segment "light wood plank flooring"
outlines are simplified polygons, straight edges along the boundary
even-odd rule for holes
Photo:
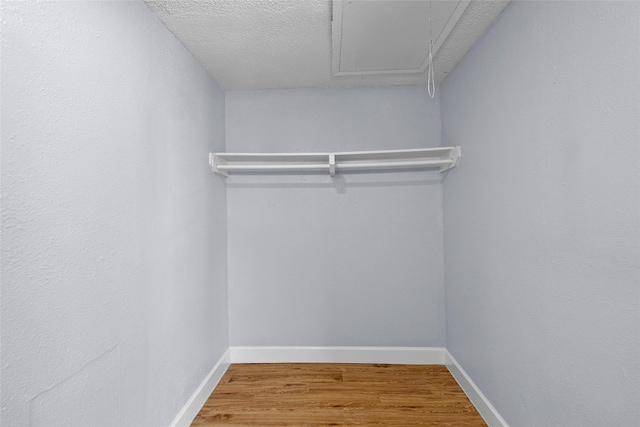
[[[194,421],[192,426],[392,426],[449,426],[466,427],[487,426],[484,421],[446,368],[439,365],[397,365],[288,363],[284,364],[232,364]]]

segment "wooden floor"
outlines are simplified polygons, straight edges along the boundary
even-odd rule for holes
[[[232,364],[194,421],[192,426],[440,426],[474,427],[487,426],[446,368],[439,365],[380,365],[358,364]]]

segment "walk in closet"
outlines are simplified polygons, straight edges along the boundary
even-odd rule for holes
[[[352,397],[326,406],[347,426],[357,406],[369,426],[379,409],[415,415],[424,403],[415,392],[466,399],[462,394],[428,386],[460,385],[484,421],[457,400],[446,402],[467,419],[492,426],[639,426],[640,420],[640,1],[543,1],[193,0],[55,1],[1,1],[0,302],[0,423],[5,427],[188,426],[218,383],[242,395],[242,384],[251,383],[254,406],[227,399],[214,422],[232,419],[234,404],[251,414],[272,409],[260,393],[259,377],[280,367],[256,363],[299,362],[282,382],[301,399],[331,383],[352,387]],[[395,379],[400,391],[391,393],[380,384]],[[248,372],[229,365],[249,362]]]

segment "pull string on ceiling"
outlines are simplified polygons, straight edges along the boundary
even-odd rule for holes
[[[434,71],[433,66],[433,49],[432,26],[432,1],[430,0],[429,3],[429,47],[428,62],[427,87],[428,93],[431,98],[434,98],[436,92],[435,83]]]

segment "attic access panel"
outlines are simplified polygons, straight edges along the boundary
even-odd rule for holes
[[[333,53],[332,66],[334,76],[347,75],[414,73],[422,73],[427,69],[429,46],[429,16],[431,10],[431,32],[434,43],[434,56],[470,2],[463,0],[426,1],[392,0],[369,1],[365,0],[334,0],[333,5],[332,36]]]

